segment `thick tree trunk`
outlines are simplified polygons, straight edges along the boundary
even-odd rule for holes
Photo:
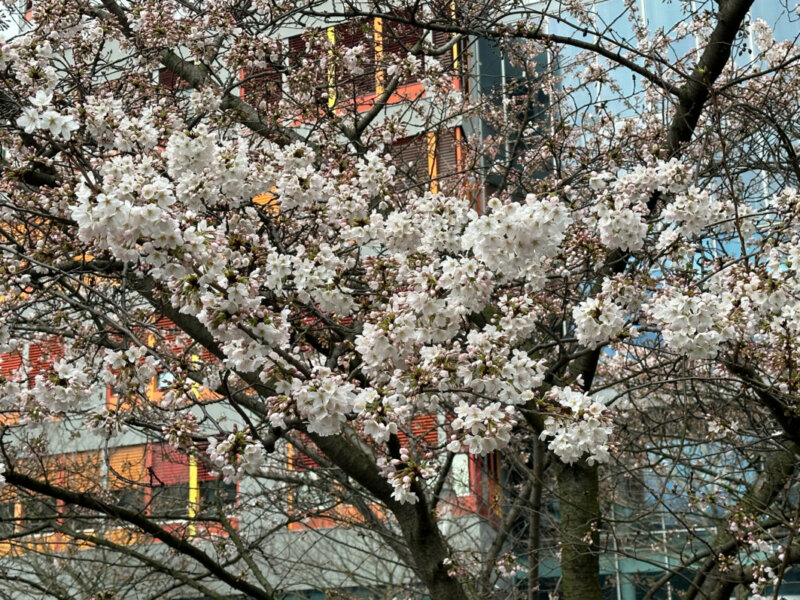
[[[392,509],[398,521],[405,541],[413,557],[414,564],[411,565],[427,589],[431,600],[465,600],[469,598],[459,579],[448,575],[448,567],[444,564],[449,555],[448,547],[437,526],[434,516],[427,511],[427,505],[423,500],[413,505],[403,505]]]
[[[539,596],[540,585],[539,570],[541,539],[541,506],[542,502],[544,462],[545,444],[537,438],[534,440],[533,489],[530,508],[531,512],[529,528],[529,545],[528,600],[536,600]]]
[[[561,517],[561,560],[563,591],[563,600],[602,600],[599,572],[598,529],[600,516],[598,498],[598,466],[588,466],[583,460],[573,465],[561,465],[558,471],[558,483]]]
[[[326,457],[375,496],[383,501],[396,518],[401,531],[406,551],[397,554],[414,571],[426,589],[431,600],[465,600],[469,598],[459,578],[450,576],[446,561],[451,557],[449,548],[439,529],[435,513],[419,489],[417,504],[401,504],[391,498],[392,488],[384,477],[380,475],[373,457],[365,451],[365,445],[355,436],[321,436],[309,432],[311,439]]]

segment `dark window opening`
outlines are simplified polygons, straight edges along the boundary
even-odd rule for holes
[[[208,515],[212,515],[217,513],[221,507],[223,508],[235,502],[237,497],[237,487],[236,483],[225,483],[221,480],[214,479],[214,480],[198,481],[199,493],[199,499],[198,516]]]
[[[277,103],[280,99],[282,91],[282,77],[280,71],[275,67],[271,65],[265,69],[250,69],[244,71],[242,84],[243,94],[243,98],[251,105],[257,108],[267,107],[272,106]]]
[[[178,74],[171,70],[165,67],[158,70],[158,82],[160,87],[170,90],[177,90],[183,88],[191,88],[190,84],[186,81],[180,78]]]
[[[128,487],[116,490],[112,493],[115,503],[122,508],[138,512],[142,512],[145,508],[145,497],[143,487]]]
[[[12,502],[0,504],[0,538],[8,537],[14,533],[16,521],[15,520],[15,504]]]
[[[189,484],[188,482],[178,483],[168,485],[154,486],[152,490],[152,498],[150,504],[150,512],[153,517],[170,519],[175,518],[186,518],[188,514]]]
[[[361,45],[363,49],[359,56],[359,66],[362,72],[355,75],[341,67],[335,74],[337,88],[347,98],[354,98],[375,92],[375,51],[373,20],[356,20],[335,26],[334,37],[336,46],[343,52]]]

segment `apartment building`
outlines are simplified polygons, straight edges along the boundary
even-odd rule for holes
[[[180,437],[181,432],[150,430],[135,425],[111,437],[85,432],[85,422],[64,425],[67,415],[35,421],[10,409],[1,416],[4,435],[24,439],[25,457],[16,463],[27,475],[71,493],[89,495],[155,523],[165,534],[224,558],[226,545],[269,543],[269,551],[258,551],[252,568],[270,566],[269,583],[289,593],[286,598],[320,598],[332,589],[365,597],[417,596],[419,590],[409,569],[390,554],[379,536],[360,527],[369,513],[391,529],[380,505],[364,504],[358,492],[331,489],[331,466],[308,438],[298,435],[293,443],[279,442],[269,458],[265,477],[227,483],[215,472],[206,452],[208,441]],[[0,567],[14,573],[38,572],[39,583],[21,579],[14,597],[63,592],[89,598],[110,590],[122,597],[206,598],[208,589],[232,597],[246,597],[173,556],[168,543],[134,525],[47,495],[20,491],[8,485],[0,494]],[[452,81],[453,95],[468,98],[487,93],[502,85],[501,67],[513,69],[490,42],[464,39],[449,45],[449,36],[377,19],[352,19],[302,32],[287,31],[284,41],[288,51],[279,62],[239,72],[239,97],[257,108],[266,120],[281,102],[292,102],[284,90],[296,64],[313,59],[319,37],[339,48],[361,47],[365,74],[347,78],[337,68],[328,68],[316,89],[318,110],[361,113],[370,110],[390,79],[386,69],[420,43],[440,51],[437,58]],[[467,150],[466,136],[480,133],[482,119],[469,116],[426,129],[418,116],[405,125],[407,134],[388,148],[405,187],[471,194],[477,209],[482,209],[483,192],[475,183],[481,157]],[[469,547],[495,524],[500,506],[496,458],[459,453],[452,458],[451,474],[443,489],[440,511],[449,518],[453,537]],[[61,352],[61,340],[55,335],[48,339],[26,342],[0,356],[1,381],[25,381],[31,387],[37,376],[50,377]],[[115,412],[133,415],[165,410],[164,399],[174,382],[168,370],[151,376],[145,395],[109,388],[92,402]],[[188,362],[211,363],[217,360],[208,352],[185,347],[179,331],[169,319],[155,314],[140,333],[150,346],[169,346],[173,354],[189,353]],[[247,428],[246,415],[220,402],[214,394],[197,386],[193,391],[196,406],[183,406],[188,419]],[[437,415],[416,416],[399,435],[403,445],[439,447],[447,441]],[[424,86],[412,75],[398,83],[384,110],[388,119],[425,103]],[[191,86],[165,67],[152,74],[165,95],[179,98],[191,93]],[[69,556],[86,568],[52,569]],[[147,578],[135,566],[137,560],[153,567]],[[268,189],[254,202],[273,202]],[[48,440],[46,448],[36,446],[37,436]],[[310,126],[298,119],[297,128]]]
[[[146,419],[109,439],[84,433],[84,421],[66,428],[49,420],[21,422],[13,410],[3,416],[6,436],[23,427],[51,440],[47,451],[39,451],[34,434],[27,439],[28,455],[22,463],[30,475],[72,492],[93,495],[158,525],[162,533],[214,556],[225,571],[225,557],[235,552],[253,557],[246,568],[295,600],[348,594],[355,597],[421,597],[413,573],[391,553],[391,529],[383,511],[354,485],[350,488],[307,436],[295,435],[292,442],[278,441],[267,460],[265,477],[225,482],[215,472],[206,453],[210,441],[181,439],[181,431],[148,430]],[[536,104],[547,104],[547,97],[539,97],[521,112],[503,100],[526,92],[525,82],[534,76],[511,57],[513,50],[476,37],[452,43],[447,33],[427,33],[380,17],[342,19],[283,32],[284,52],[231,75],[241,99],[255,107],[266,122],[292,104],[292,80],[306,70],[294,66],[316,62],[328,48],[360,48],[361,74],[349,74],[335,65],[317,69],[312,94],[293,125],[313,131],[313,112],[331,117],[369,112],[390,81],[389,68],[423,39],[428,56],[439,61],[452,82],[452,95],[465,99],[489,98],[495,113],[522,121],[537,120]],[[36,572],[78,598],[110,590],[122,598],[158,597],[188,598],[256,596],[234,588],[212,570],[205,574],[156,534],[43,494],[15,492],[7,486],[0,497],[0,566],[10,573]],[[405,187],[468,194],[479,211],[485,209],[485,195],[508,184],[502,174],[490,171],[493,164],[525,149],[510,136],[490,159],[479,144],[494,135],[497,118],[466,110],[463,117],[435,120],[435,107],[426,107],[423,84],[412,76],[400,81],[382,109],[383,118],[400,120],[405,134],[388,147]],[[443,482],[439,510],[454,548],[489,549],[495,530],[512,509],[502,489],[515,483],[511,469],[494,455],[454,454],[448,480]],[[667,548],[678,543],[677,530],[662,512],[651,524],[649,540],[662,536],[664,545],[623,559],[620,553],[633,550],[609,546],[600,563],[610,597],[631,600],[642,596],[642,583],[675,566],[679,557]],[[124,412],[175,410],[164,403],[173,383],[167,370],[150,377],[146,394],[134,396],[110,388],[96,398],[97,405]],[[194,406],[178,408],[210,429],[247,428],[247,411],[196,387]],[[59,354],[59,341],[27,343],[0,357],[3,378],[18,379],[23,361],[28,365],[24,378],[47,373]],[[215,362],[211,354],[186,345],[170,319],[155,313],[144,326],[150,344],[168,344],[187,364]],[[438,415],[418,415],[399,434],[404,446],[432,448],[448,443]],[[621,1],[592,2],[589,9],[621,37],[634,37],[631,23],[617,18],[626,10]],[[541,599],[558,587],[557,535],[547,538],[540,566]],[[673,22],[677,5],[641,0],[639,18],[650,27]],[[190,86],[174,72],[163,68],[151,74],[168,99],[190,94]],[[604,91],[586,90],[574,103],[583,107],[603,102],[626,118],[618,97],[603,98]],[[498,581],[498,597],[509,597],[523,575],[512,573]],[[548,54],[535,59],[541,69],[559,67]],[[550,22],[553,32],[575,34],[564,21]],[[621,97],[633,94],[634,81],[620,79]],[[673,600],[681,587],[677,583],[656,597]],[[67,555],[86,568],[59,569]],[[253,199],[265,205],[274,201],[269,189]],[[550,501],[546,510],[556,519],[559,504]],[[530,558],[520,551],[514,559],[523,564]],[[20,590],[37,589],[25,581],[18,581]],[[528,525],[522,517],[515,526],[523,531]]]

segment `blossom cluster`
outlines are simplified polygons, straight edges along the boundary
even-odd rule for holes
[[[43,130],[49,131],[51,135],[65,141],[69,141],[73,132],[80,128],[72,115],[65,115],[49,107],[52,100],[52,94],[40,90],[34,97],[29,98],[30,106],[23,109],[22,115],[17,118],[16,123],[27,133]]]
[[[541,199],[532,194],[527,196],[524,203],[502,203],[493,198],[489,203],[489,213],[471,221],[463,233],[462,248],[472,250],[473,255],[502,280],[524,277],[536,288],[541,285],[547,263],[556,253],[572,220],[566,207],[556,199]]]
[[[162,427],[162,432],[170,446],[187,450],[191,448],[193,441],[193,437],[199,432],[199,427],[197,418],[192,412],[181,412],[169,420],[169,424]]]
[[[87,417],[86,422],[88,429],[92,432],[106,439],[109,439],[121,433],[127,429],[124,415],[119,411],[113,408],[107,408],[91,412]]]
[[[254,441],[252,437],[242,432],[234,432],[221,441],[214,437],[208,437],[208,446],[206,452],[214,469],[220,473],[225,483],[234,483],[239,481],[246,475],[257,475],[261,473],[266,459],[266,454],[263,446],[260,441]]]
[[[319,368],[314,379],[306,383],[296,381],[292,388],[291,393],[296,402],[298,413],[308,420],[308,431],[322,435],[332,435],[340,432],[343,425],[346,421],[346,415],[352,411],[356,400],[356,389],[354,385],[345,381],[341,376],[332,374],[329,369]]]
[[[124,152],[130,152],[136,150],[147,150],[155,148],[159,140],[159,131],[156,125],[153,108],[148,106],[141,111],[135,114],[126,113],[121,99],[106,94],[89,96],[86,100],[86,118],[85,123],[87,131],[101,148],[112,149],[117,149]]]
[[[699,189],[695,186],[690,186],[685,193],[677,195],[672,202],[667,205],[662,214],[665,221],[674,223],[678,232],[684,236],[689,237],[697,235],[707,226],[722,221],[730,216],[730,206],[713,197],[710,191]]]
[[[398,434],[398,425],[395,419],[404,413],[397,396],[382,398],[374,388],[369,388],[360,391],[356,396],[353,407],[363,424],[363,433],[378,443],[389,441],[390,436]]]
[[[378,458],[377,464],[383,477],[385,477],[393,489],[391,497],[400,504],[413,504],[419,501],[417,494],[411,489],[414,482],[435,476],[436,470],[430,465],[422,465],[418,464],[410,458],[410,454],[408,448],[400,448],[400,458],[388,459],[384,457]]]
[[[590,188],[600,193],[600,197],[592,206],[600,239],[607,248],[636,252],[642,249],[648,229],[645,217],[648,213],[648,206],[654,194],[676,194],[685,191],[691,181],[692,171],[686,164],[676,159],[666,161],[658,160],[652,165],[640,165],[628,172],[616,176],[609,172],[593,173],[590,180]]]
[[[768,586],[776,586],[780,584],[780,580],[772,566],[765,564],[756,564],[753,568],[753,580],[749,585],[751,593],[750,600],[769,600],[772,596],[758,593],[765,590],[763,589]]]
[[[5,410],[20,411],[21,423],[41,423],[58,414],[85,410],[97,404],[98,399],[103,398],[105,387],[96,377],[94,366],[79,358],[66,359],[60,351],[61,357],[48,357],[54,361],[50,368],[44,372],[35,365],[28,365],[29,369],[26,378],[23,370],[0,382],[0,389],[3,393],[3,405]]]
[[[510,440],[512,429],[517,422],[515,418],[515,410],[513,406],[507,406],[503,411],[499,402],[492,403],[483,408],[463,401],[454,409],[456,417],[450,424],[455,433],[454,438],[447,447],[450,452],[459,452],[463,444],[467,446],[470,453],[484,455],[506,446]]]
[[[677,352],[690,358],[701,359],[713,358],[718,352],[722,344],[733,336],[732,328],[721,323],[719,319],[730,311],[731,307],[719,297],[707,292],[693,295],[676,292],[657,295],[649,305],[645,307],[652,316],[662,327],[662,334],[668,346]]]
[[[576,334],[580,343],[588,348],[593,349],[615,339],[623,330],[625,326],[625,321],[623,309],[613,301],[606,301],[601,298],[596,297],[587,299],[574,307],[572,313],[576,328]]]
[[[568,386],[561,388],[553,388],[548,394],[565,410],[566,414],[552,414],[545,419],[545,428],[539,437],[544,440],[548,440],[548,448],[552,451],[565,463],[571,464],[587,455],[586,459],[589,464],[607,462],[609,458],[609,438],[612,430],[610,426],[610,415],[603,405],[586,394]]]

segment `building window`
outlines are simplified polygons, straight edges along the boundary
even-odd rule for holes
[[[189,516],[189,463],[187,455],[169,446],[163,444],[151,446],[151,460],[152,466],[149,474],[150,494],[149,511],[151,515],[158,518],[175,519],[181,519]]]
[[[381,27],[381,52],[379,66],[383,72],[390,66],[397,64],[405,59],[413,47],[417,44],[424,35],[424,30],[405,23],[388,20],[383,20]],[[401,86],[416,83],[419,79],[413,75],[409,75],[399,82]],[[397,16],[401,18],[406,15],[401,14]]]
[[[157,376],[157,381],[156,385],[158,390],[163,390],[170,387],[175,382],[175,378],[173,374],[169,371],[160,371]]]
[[[295,433],[296,443],[287,445],[287,468],[296,481],[292,486],[288,494],[289,514],[293,521],[289,525],[289,529],[299,529],[310,528],[317,529],[334,527],[337,523],[333,509],[337,503],[334,492],[335,482],[320,477],[317,471],[321,468],[310,454],[321,456],[320,452],[307,436]]]
[[[243,71],[242,77],[241,94],[243,99],[251,105],[261,110],[271,108],[280,100],[282,92],[282,76],[277,67],[270,65],[264,69],[252,69]]]
[[[453,458],[449,475],[449,479],[452,495],[458,497],[468,496],[471,492],[470,479],[470,469],[471,457],[467,454],[456,454]]]
[[[152,487],[152,497],[149,506],[151,516],[158,518],[171,519],[183,519],[189,517],[189,483],[186,481],[172,484],[154,483]]]
[[[43,496],[26,493],[18,498],[19,508],[18,513],[23,520],[25,530],[40,531],[46,531],[51,529],[52,524],[59,515],[57,503],[55,499]]]
[[[3,353],[0,359],[0,380],[7,380],[13,378],[21,366],[22,362],[22,356],[17,352]],[[19,421],[19,412],[15,411],[3,411],[0,415],[0,425],[8,426],[17,424]]]
[[[214,477],[213,479],[201,480],[198,482],[199,490],[199,503],[198,516],[212,516],[217,513],[219,508],[234,504],[237,498],[237,484],[233,483],[226,483]]]
[[[375,93],[376,89],[376,56],[373,19],[355,20],[335,26],[333,30],[334,43],[339,51],[344,53],[349,49],[360,47],[361,51],[356,54],[360,74],[354,74],[342,68],[335,72],[335,84],[337,88],[337,95],[347,99],[351,99]]]
[[[114,490],[111,495],[116,504],[125,509],[137,512],[143,512],[145,508],[145,491],[143,486],[136,486],[134,487],[126,487]]]
[[[99,451],[87,451],[63,455],[60,460],[61,468],[60,478],[64,486],[73,491],[96,494],[102,490],[101,455]],[[63,525],[75,531],[95,529],[98,522],[99,514],[83,507],[70,504],[58,505]]]
[[[225,482],[216,474],[209,470],[207,464],[201,461],[193,461],[190,465],[190,503],[194,504],[195,516],[210,518],[216,516],[230,505],[236,502],[239,484],[231,482]],[[198,452],[205,454],[207,443],[198,444]]]
[[[159,86],[165,89],[170,90],[188,89],[192,87],[188,82],[180,78],[178,74],[171,70],[165,67],[163,67],[158,70],[158,82]]]
[[[151,496],[149,508],[151,516],[172,519],[194,518],[198,517],[209,518],[220,515],[221,510],[236,501],[238,489],[237,484],[224,482],[215,474],[196,456],[185,454],[167,445],[158,445],[151,448],[150,490]],[[202,454],[206,445],[200,444],[197,451]]]
[[[0,539],[6,538],[14,533],[16,528],[16,504],[13,499],[0,503]]]
[[[420,27],[384,18],[353,20],[330,27],[323,31],[309,31],[288,39],[288,62],[287,69],[291,76],[305,60],[308,64],[301,72],[312,79],[302,82],[306,85],[314,85],[317,91],[315,97],[317,105],[326,105],[330,108],[345,101],[367,98],[373,95],[382,93],[389,78],[387,72],[390,67],[405,61],[410,52],[426,34]],[[463,40],[449,48],[444,55],[437,57],[447,71],[453,71],[455,88],[466,90],[467,62],[466,44]],[[326,73],[312,73],[314,64],[322,62],[312,54],[325,52],[326,48],[334,47],[339,57],[332,61],[326,61],[329,65]],[[398,91],[402,97],[415,98],[422,92],[417,74],[409,74],[399,81],[399,87],[414,86],[413,90]],[[431,45],[440,48],[448,43],[451,34],[437,32],[431,35]],[[352,48],[361,49],[346,58],[355,60],[356,70],[343,67],[341,58]],[[274,87],[280,87],[280,74],[276,71],[265,76],[274,81]],[[416,56],[424,64],[425,56],[421,52]],[[257,95],[251,104],[258,106],[259,99]],[[326,37],[328,45],[321,43]],[[403,18],[404,14],[398,14],[397,18]],[[327,50],[332,56],[335,51]]]
[[[116,502],[124,508],[136,511],[144,511],[146,507],[147,467],[147,454],[145,445],[113,448],[108,453],[108,470],[107,474],[108,488]]]

